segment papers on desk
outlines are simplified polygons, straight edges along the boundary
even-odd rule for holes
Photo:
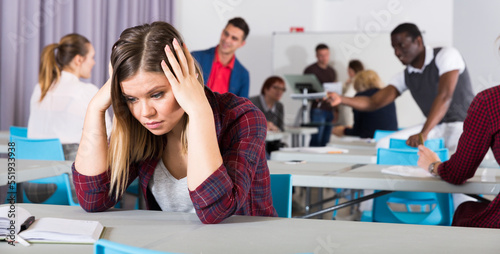
[[[421,177],[419,178],[426,177],[435,177],[426,170],[419,167],[403,166],[398,166],[400,165],[397,166],[393,166],[385,168],[384,167],[381,171],[382,173],[396,175],[408,177]]]
[[[280,148],[280,151],[301,152],[312,153],[326,153],[335,154],[346,153],[350,152],[346,149],[343,149],[330,146],[326,146],[324,147],[304,147],[284,148]]]
[[[18,235],[16,241],[20,237],[28,242],[49,243],[79,243],[92,244],[98,240],[104,228],[102,224],[98,221],[94,221],[54,218],[40,218],[35,220],[33,216],[24,208],[17,206],[15,207],[16,217],[9,216],[11,210],[9,206],[2,206],[0,209],[0,239],[12,239],[10,228],[13,222],[15,221],[13,232]],[[25,222],[29,219],[29,223]]]
[[[327,92],[334,92],[340,95],[342,95],[342,86],[343,86],[342,82],[327,82],[323,83],[324,90]]]
[[[327,96],[326,92],[319,92],[317,93],[299,94],[291,94],[291,98],[294,99],[309,99],[307,100],[320,99],[324,98]]]

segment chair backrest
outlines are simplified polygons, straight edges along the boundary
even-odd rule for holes
[[[418,150],[412,149],[395,149],[379,148],[377,151],[377,164],[388,165],[398,165],[417,166],[418,158]],[[449,153],[447,148],[442,149],[438,149],[434,151],[437,154],[441,161],[446,161],[449,157]]]
[[[15,155],[16,159],[46,160],[57,160],[61,161],[65,160],[62,145],[59,139],[30,139],[11,135],[10,139],[15,143]]]
[[[14,136],[23,137],[27,138],[27,131],[28,133],[27,127],[14,126],[10,126],[9,130],[10,134],[10,135]]]
[[[103,239],[100,239],[94,243],[94,254],[167,254],[172,252],[165,252],[152,250],[136,247],[115,242]]]
[[[291,218],[292,202],[292,178],[290,174],[271,174],[270,179],[271,177],[271,190],[273,202],[273,205],[277,212],[279,217],[287,218]]]
[[[375,139],[375,141],[378,141],[383,138],[387,136],[396,132],[397,131],[381,130],[375,130],[373,139]]]
[[[445,193],[419,192],[394,192],[374,199],[372,213],[372,220],[375,222],[398,223],[431,225],[450,225],[453,217],[453,199],[451,194]],[[377,152],[377,164],[404,165],[416,166],[418,159],[418,151],[414,149],[413,150],[403,149],[391,149],[379,148]],[[448,159],[448,149],[439,149],[435,151],[443,162]],[[421,207],[416,212],[412,207]]]
[[[374,199],[372,211],[372,219],[374,222],[397,223],[411,224],[432,225],[443,225],[447,226],[451,225],[454,210],[452,194],[446,193],[418,192],[395,192],[378,197]]]
[[[10,137],[11,141],[15,143],[15,159],[46,160],[64,161],[64,154],[61,142],[57,139],[30,139],[11,135]],[[70,201],[67,196],[71,195],[71,189],[68,189],[65,177],[69,177],[65,174],[61,175],[29,181],[29,183],[40,184],[55,184],[57,187],[54,193],[47,199],[40,203],[45,204],[49,204],[68,205]],[[26,194],[26,192],[23,192],[23,202],[28,204],[32,202]]]
[[[405,139],[395,139],[391,138],[389,144],[389,148],[394,149],[403,149],[416,150],[419,148],[408,146]],[[442,138],[438,138],[434,139],[430,139],[425,141],[424,144],[429,149],[434,151],[445,148],[444,143],[444,139]]]

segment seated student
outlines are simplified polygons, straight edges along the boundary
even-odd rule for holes
[[[268,130],[275,131],[284,131],[284,113],[283,104],[279,101],[286,90],[285,83],[283,79],[277,76],[273,76],[266,79],[261,89],[261,95],[251,97],[250,100],[255,105],[263,112],[266,117],[268,126],[267,125]]]
[[[260,109],[264,114],[266,118],[267,122],[267,131],[284,131],[284,111],[283,104],[279,101],[286,90],[285,82],[281,77],[273,76],[266,79],[261,89],[261,94],[250,98],[250,101]],[[276,150],[283,146],[280,140],[270,141],[266,142],[266,151],[269,153]]]
[[[464,184],[469,178],[473,177],[480,164],[484,158],[490,147],[498,163],[500,156],[500,112],[497,107],[500,103],[500,86],[496,86],[485,90],[476,95],[469,108],[464,123],[463,133],[460,135],[456,152],[445,162],[441,162],[436,154],[429,149],[421,145],[419,147],[419,156],[418,165],[422,168],[429,170],[431,174],[438,176],[445,181],[454,184]],[[500,195],[497,195],[493,201],[489,202],[482,202],[468,201],[460,204],[455,211],[452,226],[477,227],[500,228]]]
[[[204,86],[200,71],[176,29],[166,22],[155,22],[125,29],[113,47],[111,58],[113,69],[111,77],[92,100],[87,111],[82,139],[73,168],[74,181],[80,204],[88,212],[104,211],[114,206],[120,199],[127,187],[137,176],[148,208],[152,210],[187,212],[196,212],[202,223],[218,223],[231,215],[278,216],[273,207],[270,186],[270,176],[265,155],[266,120],[262,112],[247,99],[238,97],[231,93],[219,94]],[[103,113],[113,103],[115,119],[108,146]]]
[[[88,39],[78,34],[69,34],[61,38],[59,43],[50,44],[43,49],[40,60],[39,82],[35,87],[31,97],[30,106],[30,114],[28,124],[28,138],[36,139],[59,138],[63,146],[66,160],[74,160],[82,132],[83,124],[87,107],[93,96],[98,92],[98,88],[93,84],[81,82],[79,78],[90,79],[92,69],[95,63],[94,59],[95,51]],[[106,114],[106,127],[111,130],[111,118]]]
[[[354,120],[354,127],[342,126],[336,126],[331,132],[337,136],[341,136],[345,135],[354,136],[358,136],[362,138],[372,138],[376,129],[384,130],[397,130],[398,128],[395,104],[392,102],[386,106],[373,111],[359,111],[353,108]],[[382,82],[377,73],[371,70],[364,70],[355,75],[354,80],[354,88],[357,92],[355,97],[362,96],[371,96],[381,89]]]
[[[349,61],[347,70],[348,78],[344,84],[342,88],[342,96],[354,96],[356,92],[353,87],[353,80],[355,75],[361,71],[365,69],[361,61],[355,59]],[[340,104],[338,107],[339,115],[338,113],[339,118],[337,122],[338,125],[345,125],[352,126],[353,120],[352,122],[353,117],[352,108],[345,105]]]

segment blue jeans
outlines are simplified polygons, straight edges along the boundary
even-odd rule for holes
[[[332,127],[333,127],[332,122],[334,118],[333,112],[329,110],[324,110],[317,108],[313,108],[315,109],[311,109],[310,116],[311,120],[311,124],[318,124],[318,133],[311,135],[310,145],[311,147],[324,146],[328,143],[331,135]]]

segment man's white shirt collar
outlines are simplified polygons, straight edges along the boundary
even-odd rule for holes
[[[407,65],[408,72],[411,73],[415,72],[418,73],[422,73],[424,70],[426,66],[430,64],[434,57],[434,51],[432,47],[429,47],[425,46],[425,57],[424,64],[421,69],[416,68],[410,65]]]

